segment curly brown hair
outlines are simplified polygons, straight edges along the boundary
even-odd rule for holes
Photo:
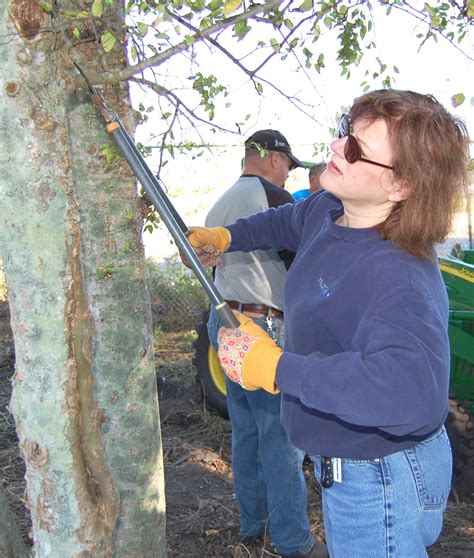
[[[356,99],[349,113],[349,118],[352,125],[360,119],[370,123],[382,118],[386,123],[393,155],[391,164],[396,179],[407,188],[409,193],[406,199],[395,205],[390,215],[379,227],[382,237],[390,240],[399,247],[421,258],[432,258],[434,254],[434,243],[443,242],[449,232],[455,208],[466,191],[469,165],[469,137],[464,121],[450,114],[433,96],[413,92],[387,89],[370,92]]]

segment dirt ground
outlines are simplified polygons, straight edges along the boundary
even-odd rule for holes
[[[166,482],[168,558],[206,558],[217,557],[258,558],[277,556],[264,544],[249,546],[240,543],[238,531],[238,512],[233,493],[230,460],[230,425],[228,421],[208,411],[202,399],[200,390],[196,382],[192,362],[192,333],[182,335],[160,335],[156,348],[156,359],[160,401]],[[13,345],[9,328],[6,304],[0,304],[0,478],[25,540],[31,544],[28,535],[30,524],[28,513],[23,504],[24,482],[24,467],[17,448],[15,428],[7,409],[11,390],[10,379],[14,366]],[[444,528],[439,542],[429,550],[429,557],[465,558],[474,556],[474,504],[456,500],[450,502],[445,517]],[[320,509],[320,496],[309,462],[305,466],[309,497],[308,511],[315,538],[325,541]]]

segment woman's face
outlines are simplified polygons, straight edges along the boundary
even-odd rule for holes
[[[395,180],[392,170],[383,168],[360,160],[351,164],[347,162],[344,156],[344,147],[347,137],[334,140],[331,144],[333,155],[320,179],[322,187],[336,196],[344,203],[348,203],[361,209],[390,210],[394,204],[404,198],[401,194],[400,186]],[[363,157],[390,166],[392,157],[392,151],[389,143],[387,126],[384,120],[380,119],[372,123],[362,120],[356,122],[351,133],[360,145]]]

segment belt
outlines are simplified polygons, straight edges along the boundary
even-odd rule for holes
[[[266,316],[273,316],[277,318],[283,318],[284,314],[281,310],[262,304],[242,303],[236,301],[230,300],[226,300],[226,301],[230,308],[235,309],[242,313],[249,312]]]

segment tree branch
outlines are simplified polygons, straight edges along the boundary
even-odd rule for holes
[[[151,81],[144,78],[133,77],[129,80],[140,84],[145,85],[156,93],[161,96],[165,96],[172,99],[172,103],[175,107],[180,106],[188,113],[191,115],[194,120],[195,120],[214,127],[224,132],[236,134],[237,132],[228,129],[215,124],[210,121],[198,116],[193,109],[189,108],[175,93]]]
[[[187,50],[190,46],[185,39],[179,43],[158,54],[140,62],[133,66],[128,66],[119,71],[104,73],[98,73],[88,69],[88,77],[93,85],[115,83],[128,80],[138,73],[152,66],[156,66],[161,64],[176,54]],[[198,32],[193,36],[194,42],[202,41],[212,35],[240,21],[250,19],[263,11],[270,10],[279,6],[283,0],[268,0],[261,4],[255,4],[240,14],[227,18],[212,25],[203,30]],[[79,87],[81,83],[79,76],[74,84]]]

